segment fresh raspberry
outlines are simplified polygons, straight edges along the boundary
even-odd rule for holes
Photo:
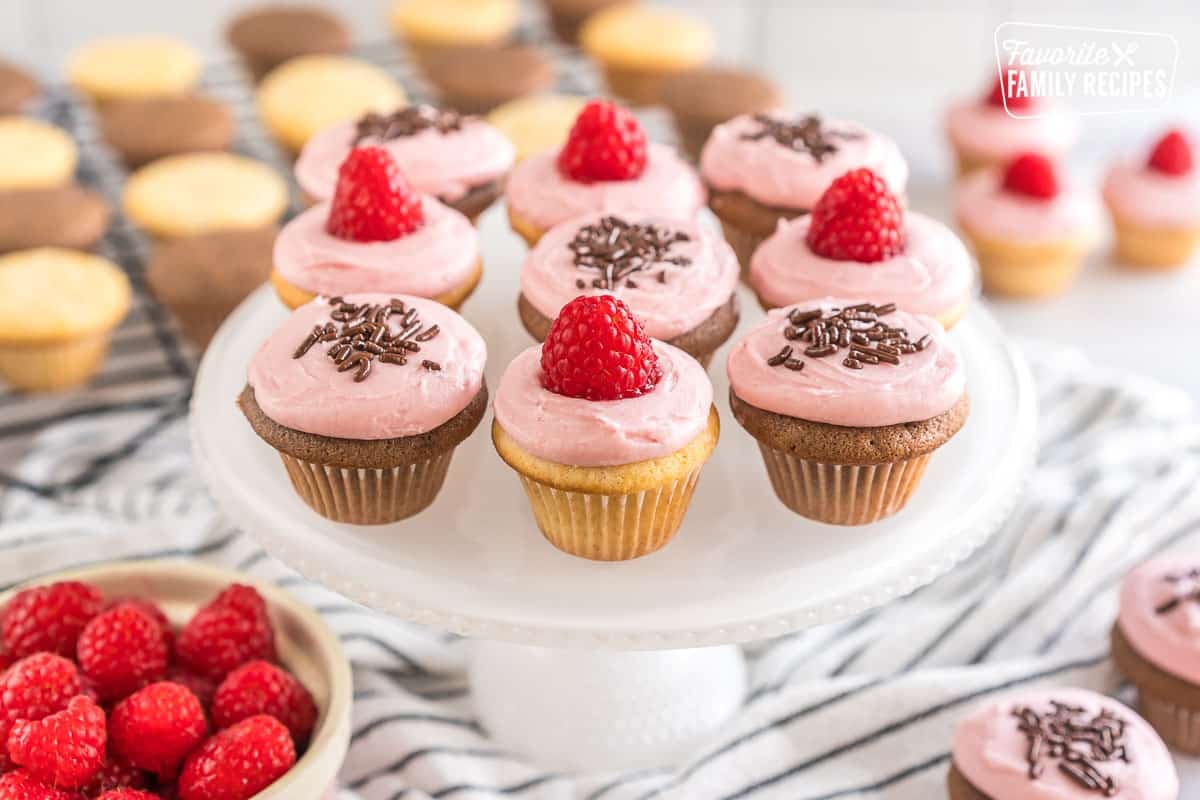
[[[1050,200],[1058,194],[1059,188],[1055,167],[1051,161],[1042,155],[1034,153],[1025,153],[1016,157],[1007,167],[1003,179],[1003,189],[1009,192],[1040,200]]]
[[[23,657],[37,652],[46,651],[69,657],[74,657],[78,636],[88,621],[102,610],[103,601],[100,591],[96,587],[80,582],[62,582],[55,584],[27,589],[18,593],[0,615],[0,626],[6,651],[17,657]]]
[[[157,622],[138,606],[131,603],[123,603],[99,615],[91,620],[80,635],[77,648],[79,665],[103,701],[117,700],[164,676],[168,665],[167,645]]]
[[[542,383],[545,388],[560,395],[590,400],[614,400],[639,396],[653,390],[662,376],[656,353],[642,325],[622,301],[610,295],[576,297],[563,308],[549,330],[541,352]]]
[[[846,173],[834,180],[817,201],[811,212],[806,241],[812,251],[827,259],[868,263],[883,261],[903,252],[905,245],[903,214],[899,203],[883,179],[869,169],[859,168]]]
[[[254,661],[240,667],[225,678],[218,688],[213,700],[211,713],[214,726],[219,729],[227,728],[244,719],[265,713],[276,718],[288,728],[298,746],[305,745],[314,727],[318,710],[311,695],[297,679],[287,672],[265,661]]]
[[[127,788],[122,789],[117,789],[106,792],[98,797],[97,800],[161,800],[160,795],[151,792]]]
[[[75,664],[62,657],[49,653],[38,653],[17,662],[0,679],[0,773],[10,768],[6,745],[9,733],[15,723],[21,720],[39,720],[66,709],[70,700],[81,693],[82,687],[80,676]]]
[[[71,700],[66,709],[36,721],[19,721],[13,726],[8,739],[9,756],[33,777],[50,786],[71,789],[82,787],[92,780],[104,764],[107,740],[105,712],[87,697],[78,696]]]
[[[647,161],[647,139],[641,125],[629,111],[609,101],[594,100],[587,103],[578,115],[565,144],[559,153],[557,163],[560,173],[576,182],[621,181],[637,179],[644,173]]]
[[[1006,88],[1004,78],[997,78],[987,99],[987,104],[996,107],[1004,108],[1006,105],[1005,101],[1007,98],[1007,109],[1011,111],[1022,111],[1031,109],[1035,104],[1035,98],[1028,96],[1011,94],[1005,99]],[[1005,70],[1005,79],[1010,74],[1019,74],[1021,70],[1015,69]]]
[[[285,726],[272,716],[260,715],[244,720],[216,734],[189,756],[181,772],[178,784],[180,800],[247,800],[279,779],[295,764],[296,754],[292,738]]]
[[[25,771],[17,771],[0,776],[0,800],[82,800],[81,795],[75,792],[49,788],[33,777]]]
[[[159,682],[139,690],[116,705],[109,718],[109,731],[112,753],[137,768],[155,773],[162,778],[172,778],[185,757],[203,740],[207,732],[207,721],[199,700],[186,687],[168,682]]]
[[[420,198],[389,153],[380,147],[360,147],[351,151],[339,169],[339,175],[326,226],[327,232],[340,239],[361,242],[388,241],[398,239],[419,229],[424,224],[424,212]]]
[[[178,635],[177,646],[178,663],[189,670],[217,681],[242,664],[255,659],[275,661],[274,633],[263,597],[252,587],[235,584],[225,590],[209,604],[198,611]]]
[[[148,774],[120,759],[109,755],[100,771],[83,790],[84,795],[90,798],[94,798],[116,789],[145,789],[149,784]]]
[[[168,659],[173,651],[174,641],[174,630],[164,611],[157,605],[151,601],[145,599],[132,597],[122,597],[111,600],[105,610],[110,610],[121,605],[133,605],[148,615],[155,623],[161,632],[168,654]]]
[[[1190,173],[1193,168],[1193,156],[1190,142],[1184,131],[1173,129],[1164,134],[1155,145],[1148,162],[1149,168],[1171,176],[1181,176]]]
[[[168,670],[165,680],[182,685],[190,690],[197,698],[206,711],[210,708],[217,686],[216,682],[208,678],[178,666],[172,666]]]

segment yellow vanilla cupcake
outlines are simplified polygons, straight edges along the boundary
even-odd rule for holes
[[[158,96],[186,94],[193,89],[200,77],[201,59],[195,50],[185,43],[168,37],[145,36],[107,39],[84,46],[73,54],[67,66],[68,79],[76,88],[98,103],[127,99],[141,99]]]
[[[43,122],[16,116],[2,116],[0,120],[0,190],[16,190],[55,187],[72,182],[78,158],[76,145],[68,135],[58,128]]]
[[[397,36],[404,40],[418,57],[426,56],[437,50],[449,47],[479,47],[499,45],[509,38],[518,24],[520,8],[517,0],[396,0],[391,10],[390,21]]]
[[[255,228],[276,223],[287,208],[287,185],[274,171],[257,161],[230,153],[193,153],[163,158],[138,170],[127,181],[123,196],[123,205],[127,216],[155,237],[167,239],[229,229]]]
[[[16,252],[0,257],[0,378],[15,388],[28,391],[43,391],[69,388],[86,382],[100,367],[107,352],[111,334],[130,309],[131,297],[130,283],[119,267],[95,255],[58,248],[44,248]]]
[[[401,85],[382,69],[359,59],[336,55],[312,55],[292,59],[267,74],[260,84],[257,97],[258,108],[263,122],[289,151],[297,154],[316,133],[336,123],[356,119],[368,111],[389,112],[407,104],[407,98]]]
[[[548,150],[561,148],[586,100],[582,97],[552,94],[521,98],[501,105],[487,115],[487,120],[509,138],[516,148],[518,161]]]
[[[700,66],[709,60],[714,50],[714,38],[711,28],[704,22],[692,16],[676,11],[633,4],[619,4],[603,10],[588,18],[580,32],[580,42],[583,49],[602,66],[611,92],[635,104],[650,105],[658,101],[663,83],[667,77]]]

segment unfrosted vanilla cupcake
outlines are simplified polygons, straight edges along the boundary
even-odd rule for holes
[[[167,37],[143,36],[106,39],[85,45],[72,54],[67,70],[70,83],[97,103],[128,99],[139,99],[186,94],[193,89],[200,77],[201,61],[199,54],[185,42]]]
[[[542,152],[558,150],[565,142],[575,121],[586,102],[585,98],[556,94],[543,94],[512,101],[492,110],[486,117],[487,121],[501,131],[515,145],[517,161],[523,161]]]
[[[37,120],[16,116],[0,116],[0,191],[50,188],[69,184],[73,179],[78,159],[77,147],[71,138],[59,128]]]
[[[392,6],[390,17],[393,30],[419,58],[447,48],[493,46],[503,43],[513,33],[519,20],[520,7],[517,0],[395,0]]]

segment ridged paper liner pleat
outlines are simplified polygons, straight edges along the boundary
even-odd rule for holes
[[[878,465],[853,465],[831,464],[807,460],[790,453],[774,449],[760,442],[760,447],[771,483],[778,497],[788,508],[804,517],[829,524],[858,525],[871,523],[891,515],[903,508],[920,482],[929,458],[928,454],[909,459]]]
[[[725,239],[734,251],[741,267],[740,275],[743,282],[749,281],[751,259],[755,251],[767,237],[744,230],[722,220],[721,224]]]
[[[296,491],[306,504],[323,517],[338,522],[365,525],[392,523],[412,516],[428,507],[436,497],[444,481],[453,453],[451,449],[428,460],[399,465],[389,469],[368,469],[344,468],[303,461],[281,452],[280,456]]]
[[[18,390],[31,391],[51,391],[72,388],[87,382],[100,368],[108,352],[111,335],[106,332],[60,342],[47,344],[15,343],[0,344],[0,378]]]
[[[674,480],[645,491],[625,494],[594,494],[560,489],[522,475],[521,480],[530,502],[538,527],[549,542],[562,551],[592,560],[615,561],[634,559],[662,548],[677,532],[685,515],[700,473],[699,467]]]
[[[1139,685],[1139,710],[1142,715],[1155,729],[1168,746],[1191,755],[1200,755],[1200,712],[1157,694],[1143,686]]]

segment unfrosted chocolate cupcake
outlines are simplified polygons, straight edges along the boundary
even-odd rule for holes
[[[783,93],[775,83],[761,73],[726,67],[714,67],[693,70],[669,77],[664,82],[660,97],[662,103],[671,113],[684,150],[693,158],[698,160],[704,145],[715,126],[740,115],[769,111],[781,107],[785,102]]]
[[[246,11],[232,21],[226,32],[228,42],[241,56],[255,79],[259,79],[276,66],[294,57],[313,54],[340,54],[349,49],[350,36],[346,27],[337,17],[320,8],[304,5],[267,5]]]
[[[634,2],[637,0],[542,0],[542,4],[548,16],[550,26],[557,37],[568,44],[577,44],[581,27],[589,16],[612,5]]]
[[[25,109],[39,93],[40,89],[37,81],[28,73],[10,62],[0,61],[0,114],[14,114],[19,113]]]
[[[534,47],[522,45],[497,47],[444,49],[430,55],[423,63],[427,77],[440,93],[443,105],[465,113],[485,113],[506,102],[549,89],[554,84],[554,70],[549,61]]]
[[[115,101],[100,109],[101,132],[107,142],[133,168],[163,157],[192,152],[225,150],[231,145],[235,132],[235,124],[231,113],[226,106],[210,98],[183,95],[175,97],[161,97]]]
[[[110,210],[102,195],[97,192],[72,185],[59,187],[0,192],[0,253],[43,247],[59,247],[77,250],[91,250],[103,236],[109,224]]]

